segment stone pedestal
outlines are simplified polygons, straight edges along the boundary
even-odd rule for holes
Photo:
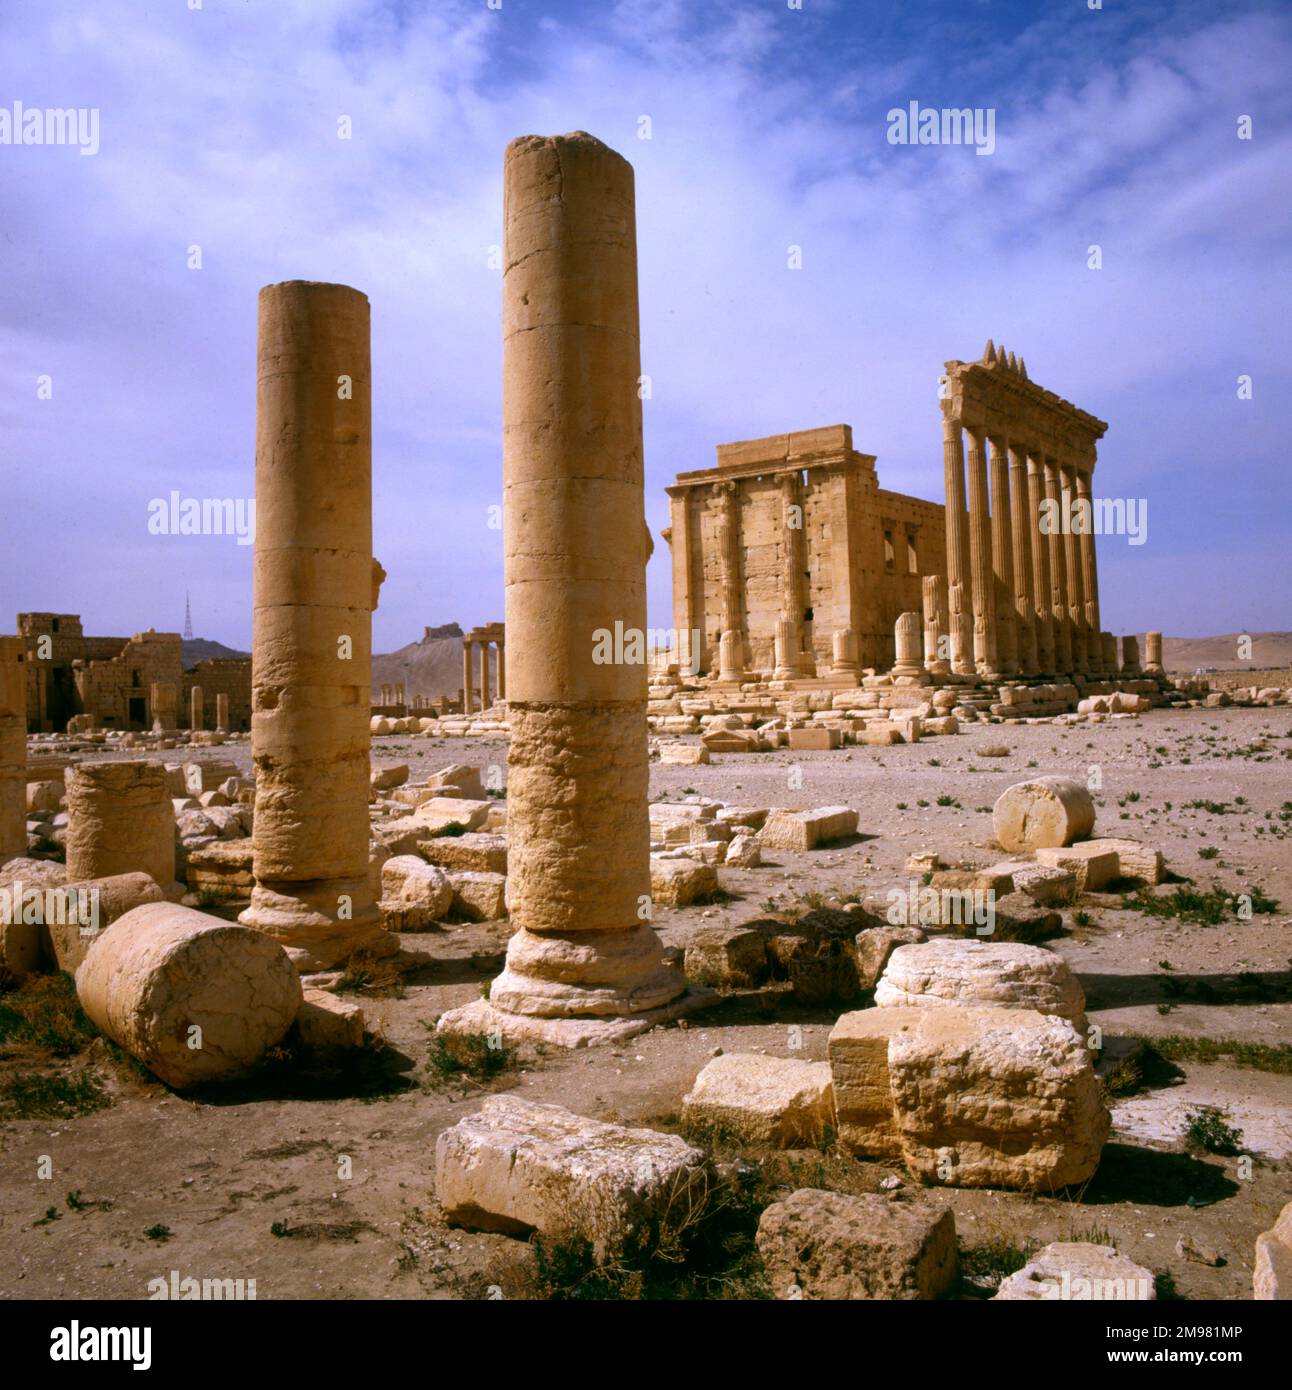
[[[504,165],[504,482],[506,627],[511,647],[508,702],[511,727],[508,786],[509,908],[514,934],[488,999],[444,1015],[441,1033],[491,1032],[575,1046],[641,1032],[686,1006],[684,977],[664,963],[662,947],[651,925],[645,664],[593,662],[595,632],[646,629],[645,568],[651,545],[644,510],[633,172],[623,158],[586,133],[555,137],[524,136],[509,145]],[[739,632],[724,633],[724,666],[731,667]]]
[[[10,858],[26,855],[26,717],[27,667],[23,640],[16,636],[0,636],[0,865]]]
[[[253,867],[256,881],[250,904],[239,920],[276,938],[302,972],[331,968],[361,949],[383,954],[397,949],[398,940],[386,932],[368,879],[369,705],[371,687],[371,615],[384,573],[373,558],[371,534],[371,396],[368,299],[345,285],[291,281],[263,288],[259,303],[252,719],[252,747],[256,776]]]

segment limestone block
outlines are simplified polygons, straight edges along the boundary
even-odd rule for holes
[[[374,790],[388,790],[403,786],[409,779],[409,768],[407,764],[394,764],[371,769],[370,776],[370,787]]]
[[[436,1146],[436,1195],[451,1224],[516,1235],[537,1232],[548,1240],[576,1235],[588,1240],[603,1259],[646,1235],[660,1221],[681,1220],[706,1192],[709,1175],[704,1153],[681,1138],[645,1129],[631,1129],[582,1117],[554,1105],[539,1104],[511,1095],[488,1096],[480,1110],[441,1133]]]
[[[1019,943],[958,940],[941,940],[901,946],[893,952],[874,994],[877,1007],[900,1007],[974,1005],[1029,1009],[1068,1020],[1081,1032],[1085,1027],[1085,997],[1080,984],[1062,957],[1046,949]]]
[[[861,1158],[900,1158],[902,1149],[895,1121],[888,1058],[890,1040],[903,1031],[917,1027],[923,1013],[919,1008],[873,1008],[842,1014],[829,1035],[827,1050],[832,1076],[839,1142],[846,1150]]]
[[[819,1145],[834,1124],[830,1064],[752,1054],[734,1053],[713,1058],[699,1073],[690,1092],[683,1099],[682,1118],[689,1125],[734,1136],[749,1142],[784,1148]]]
[[[759,839],[752,833],[735,835],[727,845],[724,860],[728,866],[748,869],[761,865],[761,851]]]
[[[317,1052],[332,1052],[357,1048],[363,1045],[366,1024],[364,1012],[358,1004],[322,990],[308,989],[303,992],[302,1004],[296,1020],[300,1041],[309,1050]]]
[[[921,928],[915,925],[901,926],[876,926],[858,933],[855,940],[859,986],[864,990],[875,990],[893,952],[901,946],[923,942],[926,936]]]
[[[1045,1247],[1022,1269],[1002,1280],[993,1301],[1043,1300],[1051,1301],[1150,1301],[1156,1298],[1154,1275],[1150,1270],[1135,1263],[1111,1246],[1082,1242],[1055,1242]]]
[[[1135,840],[1112,838],[1087,841],[1084,847],[1092,851],[1103,850],[1115,852],[1118,857],[1119,867],[1118,876],[1130,879],[1137,879],[1147,884],[1154,885],[1161,883],[1165,875],[1164,855],[1160,851]]]
[[[107,877],[136,871],[145,872],[163,887],[175,881],[175,817],[166,786],[166,773],[161,763],[124,761],[80,764],[67,770],[66,779],[69,822],[66,845],[67,876],[74,881]]]
[[[471,920],[480,921],[501,919],[507,915],[506,890],[507,880],[504,874],[485,871],[455,870],[447,875],[453,891],[452,909]]]
[[[247,837],[226,840],[209,840],[195,845],[185,852],[185,879],[191,892],[205,895],[213,903],[231,903],[248,900],[254,885],[253,860],[253,841]]]
[[[893,1202],[878,1194],[851,1196],[824,1190],[801,1189],[766,1208],[760,1217],[756,1242],[775,1295],[783,1299],[832,1300],[932,1300],[948,1291],[957,1277],[958,1257],[954,1215],[950,1208],[936,1209]]]
[[[843,806],[832,806],[809,811],[771,810],[760,832],[760,839],[764,849],[800,851],[812,850],[821,845],[857,833],[858,813]]]
[[[1033,943],[1047,939],[1062,929],[1062,919],[1059,912],[1042,904],[1023,892],[1017,891],[997,898],[990,906],[988,928],[981,934],[996,941]],[[978,935],[977,927],[969,927],[966,934]]]
[[[184,789],[188,795],[199,797],[202,792],[216,790],[221,783],[232,777],[240,776],[236,765],[229,761],[212,759],[205,761],[194,761],[183,764],[183,771],[185,783]]]
[[[716,840],[689,844],[663,853],[661,857],[665,859],[683,857],[691,859],[702,864],[717,865],[724,863],[727,846],[727,841]]]
[[[695,845],[710,844],[716,840],[725,844],[732,839],[733,833],[729,825],[715,820],[696,821],[690,823],[687,827],[688,843]]]
[[[768,745],[762,735],[751,729],[717,730],[702,735],[702,746],[712,752],[735,753],[754,753],[766,751]]]
[[[221,790],[216,788],[211,790],[201,792],[197,799],[198,803],[202,808],[225,807],[230,804],[230,798]]]
[[[389,858],[383,863],[381,871],[381,899],[421,906],[433,921],[445,915],[454,901],[455,889],[445,871],[416,855],[402,855]]]
[[[58,886],[67,883],[67,873],[65,864],[50,860],[30,858],[20,856],[7,859],[0,868],[0,887],[9,886],[18,881],[27,886],[44,888]]]
[[[507,838],[502,835],[479,831],[457,836],[441,836],[419,841],[419,853],[428,863],[452,870],[473,870],[504,874],[507,870]]]
[[[996,802],[993,811],[993,824],[997,841],[1007,852],[1014,853],[1041,848],[1068,846],[1090,834],[1095,822],[1094,804],[1086,785],[1072,778],[1052,776],[1017,784],[1007,789]]]
[[[62,782],[50,780],[28,783],[26,789],[26,808],[28,812],[45,812],[56,813],[63,805],[66,785]]]
[[[788,745],[791,750],[832,750],[842,747],[842,732],[837,728],[819,725],[814,727],[790,729],[788,737]]]
[[[451,764],[440,770],[428,778],[428,785],[435,787],[454,787],[465,798],[477,800],[484,799],[484,792],[479,768],[473,765]]]
[[[684,972],[689,982],[697,985],[733,988],[756,987],[766,980],[769,968],[766,942],[762,932],[748,927],[715,926],[703,929],[693,935],[687,943],[684,954]]]
[[[480,829],[486,820],[492,803],[488,800],[471,800],[463,798],[438,796],[424,802],[414,810],[411,818],[424,828],[424,833],[428,836],[450,825],[459,824],[469,831]]]
[[[1070,870],[1038,864],[1017,866],[1013,871],[1014,888],[1044,907],[1054,908],[1070,905],[1076,898],[1078,891],[1076,873]]]
[[[1014,887],[1012,870],[998,865],[981,869],[955,870],[937,870],[932,873],[928,886],[940,892],[945,889],[962,891],[967,890],[1003,896],[1013,891]]]
[[[871,722],[856,737],[859,742],[866,746],[887,746],[903,742],[901,730],[894,724],[887,722]]]
[[[300,978],[283,948],[267,935],[170,903],[150,903],[128,912],[95,940],[75,976],[82,1006],[97,1027],[176,1089],[236,1075],[254,1066],[284,1036],[299,1012],[302,996]]]
[[[662,743],[659,750],[659,762],[668,765],[705,765],[711,762],[710,749],[702,744]]]
[[[959,733],[959,722],[953,715],[947,714],[945,715],[932,717],[923,721],[923,733],[929,735],[953,735]]]
[[[716,867],[689,859],[664,859],[652,854],[650,861],[650,881],[651,899],[656,906],[685,907],[713,893],[719,887]]]
[[[1253,1299],[1259,1301],[1292,1301],[1292,1201],[1284,1206],[1272,1229],[1257,1235],[1253,1268]]]
[[[1049,1191],[1087,1180],[1097,1168],[1110,1120],[1084,1039],[1066,1020],[1019,1008],[919,1008],[899,1010],[905,1020],[913,1012],[919,1021],[892,1034],[887,1057],[895,1123],[904,1160],[910,1170],[928,1184]]]
[[[1038,865],[1066,870],[1074,874],[1078,893],[1099,891],[1119,876],[1119,857],[1116,850],[1100,848],[1100,841],[1087,841],[1065,848],[1038,848],[1036,854]]]

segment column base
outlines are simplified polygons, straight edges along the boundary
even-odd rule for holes
[[[504,1043],[539,1042],[571,1049],[621,1042],[639,1035],[658,1025],[714,1004],[719,999],[715,990],[688,986],[683,993],[664,1005],[627,1016],[553,1018],[514,1013],[498,1008],[490,999],[481,999],[444,1013],[436,1027],[436,1035],[459,1036],[498,1033]]]
[[[324,880],[295,883],[258,881],[252,890],[250,905],[238,917],[239,924],[262,932],[280,943],[300,973],[323,971],[342,964],[359,951],[380,957],[396,953],[401,947],[397,936],[384,929],[382,913],[373,900],[367,878],[356,880]],[[350,917],[338,916],[344,901]]]

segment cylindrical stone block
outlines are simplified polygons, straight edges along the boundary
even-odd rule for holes
[[[95,879],[135,872],[145,872],[164,889],[175,881],[175,817],[164,766],[159,762],[121,761],[79,764],[66,770],[68,824],[66,838],[67,881]]]
[[[903,676],[919,676],[923,674],[922,657],[923,638],[921,616],[914,612],[903,612],[895,623],[895,643],[896,659],[891,673],[894,677]]]
[[[0,864],[11,858],[26,855],[26,678],[27,668],[23,640],[16,636],[0,636]]]
[[[216,710],[217,732],[228,732],[229,726],[229,698],[227,693],[216,693]]]
[[[134,908],[96,939],[75,975],[81,1006],[97,1027],[171,1086],[181,1088],[237,1075],[253,1067],[287,1032],[300,1009],[303,996],[299,976],[282,948],[263,934],[175,904],[157,903]]]
[[[1121,652],[1120,673],[1124,675],[1138,675],[1142,672],[1140,657],[1138,636],[1128,635],[1121,638]]]
[[[365,295],[344,285],[290,281],[264,287],[259,300],[252,745],[257,785],[253,839],[256,888],[240,920],[277,938],[301,969],[327,969],[361,948],[394,949],[368,890],[371,616],[380,575],[372,554],[369,305]]]
[[[799,626],[791,620],[781,619],[776,624],[774,632],[774,678],[779,680],[790,679],[798,675],[799,651]]]
[[[832,635],[832,670],[839,673],[853,673],[857,671],[859,664],[857,639],[855,633],[849,628],[837,629]]]
[[[1160,631],[1150,631],[1145,633],[1145,671],[1154,674],[1159,674],[1163,673],[1162,654],[1162,635]]]
[[[504,534],[510,740],[508,790],[509,910],[516,933],[490,997],[504,1010],[547,1017],[640,1012],[683,992],[683,978],[662,965],[662,949],[649,925],[649,853],[645,565],[651,548],[644,512],[640,371],[633,174],[627,160],[582,132],[558,137],[521,136],[507,148],[504,171]],[[643,661],[595,661],[617,626],[642,635]],[[586,933],[613,932],[614,949]]]
[[[1072,778],[1054,776],[1039,778],[1010,787],[997,799],[993,811],[993,824],[997,841],[1004,850],[1013,853],[1042,848],[1067,846],[1089,835],[1095,824],[1095,807],[1089,791],[1084,784]]]
[[[1118,671],[1118,645],[1116,636],[1112,633],[1104,631],[1100,633],[1104,671],[1111,675],[1116,675]]]

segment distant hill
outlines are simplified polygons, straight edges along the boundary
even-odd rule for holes
[[[1239,633],[1210,637],[1163,637],[1163,665],[1170,672],[1190,674],[1201,668],[1223,671],[1280,669],[1292,665],[1292,632],[1261,632],[1246,634],[1252,640],[1251,661],[1240,660],[1238,656]]]
[[[406,700],[411,703],[414,696],[421,695],[431,698],[446,696],[455,698],[462,685],[463,631],[457,622],[425,628],[423,638],[389,654],[373,654],[372,675],[374,695],[381,683],[404,683]],[[473,656],[473,685],[479,690],[478,650]],[[490,657],[491,690],[496,684],[496,664],[492,651]]]
[[[249,659],[250,653],[231,649],[216,641],[196,638],[181,640],[183,670],[190,670],[200,661],[210,659]]]

